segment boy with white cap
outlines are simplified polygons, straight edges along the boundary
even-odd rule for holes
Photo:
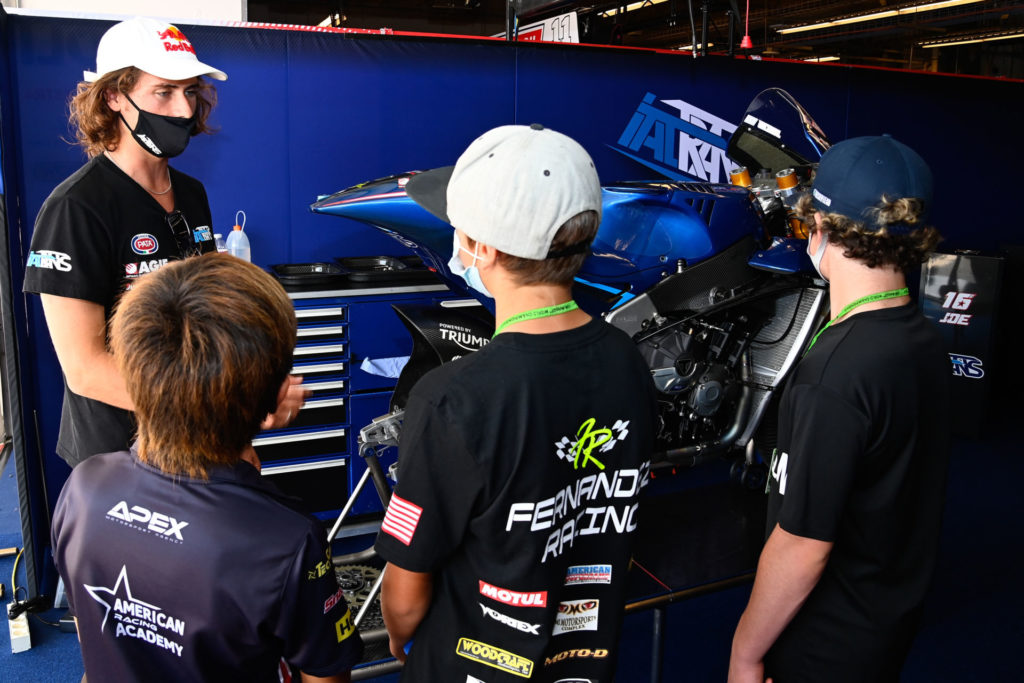
[[[375,547],[387,561],[381,602],[394,656],[406,660],[404,649],[415,635],[402,680],[432,681],[612,679],[622,615],[631,536],[637,525],[637,498],[647,479],[654,432],[654,392],[648,369],[628,336],[580,310],[572,300],[571,285],[597,231],[601,213],[601,187],[591,158],[579,144],[562,134],[537,125],[497,127],[475,140],[452,168],[415,176],[406,188],[410,196],[444,216],[456,228],[451,266],[474,288],[495,298],[497,332],[488,347],[426,374],[413,389],[406,407],[399,464],[400,477]]]
[[[225,80],[226,74],[198,60],[193,45],[179,29],[163,21],[138,16],[111,26],[98,45],[95,71],[86,71],[71,104],[71,121],[89,161],[57,187],[45,201],[37,217],[26,268],[24,291],[41,294],[44,313],[66,384],[57,452],[71,466],[96,453],[125,450],[135,429],[130,398],[107,346],[106,327],[118,298],[139,277],[173,260],[215,250],[210,209],[202,183],[168,166],[168,159],[183,152],[192,136],[209,131],[207,120],[215,100],[214,90],[202,77]],[[276,426],[302,402],[302,391],[289,383],[277,415],[266,426]]]
[[[932,199],[932,175],[926,164],[913,150],[887,136],[853,138],[829,148],[819,164],[811,192],[798,207],[812,230],[807,249],[819,273],[830,283],[832,321],[820,332],[788,382],[780,407],[778,447],[772,458],[769,488],[767,540],[760,559],[752,595],[734,636],[729,678],[731,683],[773,681],[896,682],[916,629],[924,597],[935,564],[949,450],[949,361],[938,331],[920,313],[909,297],[905,273],[918,265],[938,241],[938,233],[924,221]]]

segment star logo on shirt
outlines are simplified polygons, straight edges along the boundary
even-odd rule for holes
[[[161,608],[139,600],[132,596],[125,565],[123,565],[113,588],[83,584],[83,586],[94,600],[105,607],[104,619],[101,625],[101,631],[103,631],[111,610],[120,598],[128,603],[148,608],[156,612],[162,612]],[[120,596],[123,585],[123,598]]]

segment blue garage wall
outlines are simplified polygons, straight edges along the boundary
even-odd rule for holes
[[[721,121],[734,126],[755,94],[770,85],[787,89],[806,107],[834,142],[850,136],[887,132],[915,147],[934,168],[938,189],[933,218],[947,239],[944,247],[989,249],[1021,240],[1020,221],[1008,195],[989,192],[986,180],[1024,156],[1022,137],[1009,129],[1011,105],[1024,93],[1021,83],[821,65],[757,61],[635,50],[403,36],[371,36],[264,29],[181,25],[203,60],[227,72],[212,119],[220,132],[196,138],[174,166],[203,180],[209,194],[216,232],[227,233],[239,208],[246,211],[254,261],[261,265],[331,259],[338,256],[407,253],[398,243],[357,223],[308,213],[315,196],[397,172],[450,164],[475,136],[496,124],[540,122],[578,138],[593,155],[603,182],[671,176],[663,161],[679,152],[674,126],[681,105],[689,110],[686,124],[714,132]],[[67,101],[84,68],[94,68],[95,48],[109,21],[12,15],[4,18],[6,76],[12,96],[4,103],[5,131],[4,165],[10,225],[11,286],[17,319],[25,410],[26,450],[34,450],[33,410],[38,420],[43,473],[51,507],[69,470],[54,454],[62,384],[37,297],[20,297],[21,277],[35,215],[49,191],[85,161],[67,126]],[[654,128],[636,150],[621,142],[639,107],[662,111],[670,125]],[[693,152],[727,170],[714,147],[702,145]],[[46,546],[45,519],[34,521],[40,546]]]

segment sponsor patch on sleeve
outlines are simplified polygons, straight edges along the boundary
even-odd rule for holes
[[[551,635],[557,635],[580,631],[596,631],[598,627],[599,600],[593,599],[560,602]]]
[[[407,545],[410,545],[424,509],[393,494],[380,529]]]
[[[335,624],[337,640],[340,643],[347,639],[355,632],[355,628],[353,622],[350,610],[346,609],[345,613]]]
[[[612,566],[609,564],[598,564],[596,565],[577,565],[568,567],[565,579],[564,585],[568,586],[582,584],[610,584],[612,576]]]

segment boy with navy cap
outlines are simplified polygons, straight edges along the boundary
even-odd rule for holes
[[[938,333],[910,301],[905,272],[917,266],[938,241],[938,233],[923,222],[932,199],[932,173],[912,149],[888,136],[854,138],[835,145],[823,155],[809,196],[802,198],[798,208],[811,230],[807,249],[818,272],[830,285],[831,321],[819,332],[789,381],[781,402],[778,447],[772,456],[769,489],[767,540],[761,555],[752,595],[734,636],[729,677],[730,682],[764,681],[896,681],[915,632],[936,556],[948,458],[949,361]]]
[[[413,389],[407,403],[399,459],[399,479],[375,546],[388,563],[382,589],[382,610],[394,656],[406,661],[402,681],[612,680],[622,616],[631,537],[637,525],[637,498],[648,477],[654,430],[654,391],[647,367],[628,336],[580,310],[572,299],[571,286],[597,231],[601,212],[601,189],[593,161],[579,144],[558,132],[536,126],[501,126],[482,135],[462,154],[454,168],[414,176],[407,187],[410,196],[450,222],[455,229],[451,266],[475,289],[495,299],[497,330],[489,346],[426,374]]]

